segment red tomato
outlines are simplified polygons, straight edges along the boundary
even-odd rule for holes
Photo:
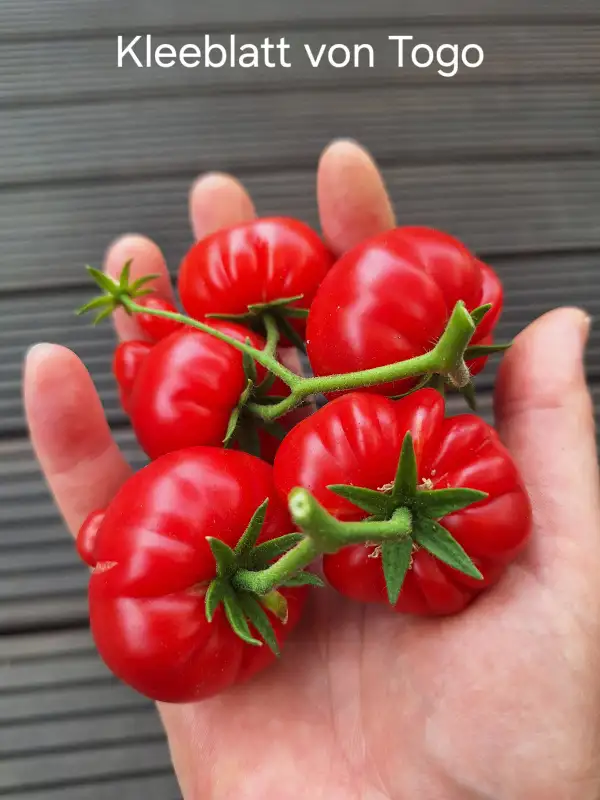
[[[188,702],[203,699],[251,677],[275,658],[269,647],[250,645],[234,634],[220,605],[210,624],[205,617],[205,593],[216,572],[215,561],[205,537],[214,536],[234,548],[257,508],[268,498],[269,504],[259,543],[290,533],[294,529],[285,506],[276,495],[270,466],[244,453],[208,448],[196,448],[171,454],[149,464],[126,482],[102,515],[95,511],[83,525],[79,538],[85,542],[79,549],[92,569],[89,585],[90,628],[102,659],[117,676],[139,692],[157,701]],[[288,619],[285,625],[268,613],[278,641],[281,645],[299,620],[307,592],[304,588],[279,589],[288,601]]]
[[[179,289],[182,302],[188,314],[197,319],[203,319],[213,313],[238,315],[247,313],[249,305],[267,303],[281,299],[302,295],[302,299],[291,305],[308,309],[318,287],[333,263],[333,256],[313,230],[299,221],[285,218],[269,218],[256,220],[217,232],[194,245],[183,260],[179,275]],[[305,319],[289,319],[299,335],[304,335]]]
[[[129,402],[134,383],[141,365],[152,349],[152,344],[138,340],[123,342],[116,347],[113,359],[113,371],[118,385],[120,401],[125,412],[129,414],[130,409]]]
[[[315,375],[326,375],[363,370],[412,358],[431,349],[442,333],[456,303],[462,299],[469,310],[488,303],[493,304],[475,333],[471,343],[491,343],[490,334],[501,312],[503,299],[502,285],[492,269],[476,259],[459,241],[444,233],[421,227],[402,227],[382,234],[356,247],[341,258],[322,283],[312,303],[307,325],[307,350]],[[370,388],[366,391],[389,395],[402,394],[415,385],[416,380],[405,380]],[[479,372],[486,363],[485,357],[468,364],[473,375]]]
[[[190,327],[185,327],[148,349],[144,358],[136,358],[143,349],[143,344],[130,342],[120,345],[117,351],[119,364],[129,364],[129,371],[116,371],[117,379],[125,374],[128,380],[121,384],[121,394],[139,443],[148,456],[153,459],[172,451],[194,446],[221,446],[226,433],[230,417],[247,385],[241,352],[208,334]],[[242,342],[248,339],[255,348],[262,349],[265,341],[259,335],[235,323],[216,321],[212,326]],[[280,440],[263,429],[259,429],[260,453],[264,459],[272,462]],[[293,411],[280,421],[287,430],[307,414],[306,409]],[[289,392],[288,386],[277,380],[267,394],[283,396]],[[264,368],[257,364],[258,381],[262,381],[266,374]]]
[[[281,445],[274,465],[276,486],[284,498],[295,487],[305,487],[339,520],[357,520],[368,516],[365,512],[325,488],[334,484],[348,484],[382,491],[393,482],[404,437],[410,430],[414,440],[419,482],[431,489],[462,487],[487,492],[487,498],[439,520],[465,550],[485,577],[483,581],[468,577],[438,560],[423,549],[415,549],[395,610],[418,614],[444,614],[459,611],[479,592],[496,581],[505,567],[523,547],[531,526],[531,512],[529,500],[514,463],[493,428],[477,417],[468,414],[445,419],[443,398],[436,390],[423,389],[397,401],[373,394],[353,393],[335,399],[291,431]],[[348,547],[324,558],[325,575],[331,584],[345,595],[364,602],[388,602],[381,562],[375,547],[362,545]]]
[[[143,333],[153,342],[161,341],[172,333],[182,328],[184,324],[168,319],[155,316],[151,314],[145,314],[141,313],[136,315],[136,319]],[[153,295],[138,299],[138,304],[146,308],[176,313],[179,311],[174,304],[163,298]]]

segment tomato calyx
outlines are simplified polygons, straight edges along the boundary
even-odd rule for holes
[[[284,336],[296,347],[304,352],[306,351],[306,346],[304,341],[290,322],[293,319],[304,319],[308,317],[309,310],[295,305],[303,299],[304,295],[299,295],[277,299],[261,303],[249,304],[247,312],[240,314],[230,314],[212,313],[206,315],[206,319],[217,319],[235,322],[246,325],[252,329],[262,334],[269,335],[269,322],[275,325],[280,334]]]
[[[289,551],[303,539],[302,534],[292,533],[257,544],[265,519],[268,503],[268,499],[261,504],[253,515],[245,531],[233,549],[218,538],[206,537],[216,562],[216,577],[210,582],[205,595],[205,610],[207,621],[212,622],[217,609],[221,604],[233,632],[247,643],[256,646],[267,645],[277,657],[281,653],[268,613],[275,615],[284,625],[288,619],[287,600],[275,587],[261,593],[236,586],[237,573],[257,574],[268,569],[271,562]],[[300,571],[281,582],[279,586],[296,587],[307,585],[323,585],[318,576]],[[252,634],[251,625],[261,638]]]
[[[428,482],[418,483],[417,465],[411,432],[405,435],[394,482],[377,490],[349,485],[329,485],[328,489],[369,514],[368,521],[392,520],[400,508],[410,512],[411,528],[408,535],[375,543],[379,549],[390,605],[396,605],[406,574],[410,568],[413,550],[420,546],[449,566],[473,578],[481,580],[483,576],[461,546],[438,521],[447,515],[461,510],[486,498],[487,494],[476,490],[465,488],[433,489]]]
[[[80,315],[94,310],[98,312],[92,323],[96,325],[111,315],[117,309],[122,307],[130,314],[124,301],[128,300],[132,301],[154,293],[153,289],[148,289],[146,285],[158,278],[159,274],[147,274],[131,283],[130,276],[132,258],[125,263],[117,281],[96,268],[87,265],[86,269],[103,292],[79,308],[76,313]]]

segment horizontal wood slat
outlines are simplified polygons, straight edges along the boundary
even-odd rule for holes
[[[597,46],[600,24],[570,24],[566,21],[563,25],[530,24],[464,26],[452,23],[402,26],[393,25],[344,28],[342,22],[334,28],[304,31],[293,28],[266,29],[236,34],[236,45],[259,44],[267,35],[273,43],[283,37],[290,46],[285,60],[291,67],[230,68],[187,68],[177,64],[170,68],[139,68],[130,57],[126,57],[121,68],[117,67],[117,37],[109,36],[82,40],[66,38],[58,44],[51,41],[18,42],[0,38],[0,103],[93,102],[104,95],[113,98],[144,93],[156,94],[202,92],[290,90],[309,85],[320,92],[328,87],[337,90],[367,81],[371,90],[391,80],[399,91],[406,81],[449,89],[457,83],[473,83],[504,80],[515,81],[555,82],[580,78],[595,79],[600,68],[600,54]],[[444,43],[456,44],[461,48],[471,43],[478,43],[484,50],[484,61],[476,70],[462,67],[452,79],[440,76],[435,68],[421,69],[413,65],[410,55],[412,43],[426,43],[436,49]],[[367,43],[373,48],[372,66],[366,50],[359,52],[358,67],[333,68],[325,55],[317,69],[312,66],[304,44],[316,55],[324,44],[327,48],[338,43],[350,48],[354,60],[354,47]],[[167,43],[178,49],[188,43],[195,43],[204,48],[202,27],[195,27],[178,34],[153,34],[152,45]],[[391,35],[413,35],[413,42],[405,45],[404,65],[400,70],[397,41],[387,39]],[[232,28],[223,33],[211,35],[211,42],[229,45]],[[144,39],[136,44],[136,53],[145,59]],[[449,50],[441,54],[445,61],[452,57]],[[147,26],[135,33],[146,35]],[[125,46],[135,37],[124,38]]]
[[[324,3],[319,0],[305,0],[301,3],[283,3],[279,0],[265,0],[250,4],[242,0],[203,0],[202,4],[191,0],[173,0],[167,5],[148,0],[137,0],[125,3],[120,0],[44,0],[4,0],[2,34],[7,35],[76,35],[106,31],[117,33],[129,29],[153,30],[163,28],[198,26],[225,28],[279,23],[284,25],[318,23],[331,23],[339,25],[340,21],[355,20],[368,23],[377,20],[405,22],[430,18],[492,20],[515,19],[564,20],[582,15],[600,19],[600,14],[595,0],[572,0],[567,4],[560,0],[534,0],[526,5],[519,0],[454,0],[450,8],[437,0],[404,0],[401,6],[394,0],[371,0],[370,4],[355,0],[334,0]]]
[[[166,172],[202,172],[217,168],[235,172],[295,163],[312,169],[325,143],[337,137],[354,137],[384,160],[391,159],[410,165],[419,162],[507,158],[600,152],[600,92],[595,84],[552,86],[515,85],[488,87],[471,87],[451,82],[445,86],[373,88],[273,94],[220,95],[201,97],[108,101],[92,105],[52,106],[0,110],[0,134],[3,158],[0,164],[0,181],[14,185],[36,181],[97,180]]]
[[[455,234],[476,250],[496,253],[600,247],[600,228],[596,211],[600,204],[600,160],[589,158],[570,158],[411,167],[389,167],[383,170],[402,222],[431,225]],[[182,177],[150,177],[61,186],[45,184],[0,192],[0,239],[3,243],[3,267],[0,273],[0,289],[32,289],[73,282],[85,284],[84,263],[98,264],[106,247],[119,232],[136,231],[154,236],[165,252],[170,265],[175,268],[191,240],[187,219],[187,194],[194,172],[186,170]],[[316,224],[314,170],[248,174],[244,181],[256,200],[259,213],[292,215]]]

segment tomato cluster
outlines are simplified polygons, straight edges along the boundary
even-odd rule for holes
[[[79,555],[92,568],[89,592],[91,629],[101,656],[118,677],[151,698],[176,703],[202,699],[247,679],[274,659],[301,616],[309,587],[323,582],[310,568],[321,557],[325,582],[354,601],[385,604],[394,611],[418,615],[445,615],[462,611],[484,590],[495,584],[526,542],[531,524],[531,506],[516,467],[493,428],[473,414],[446,416],[445,392],[460,390],[473,401],[471,377],[484,368],[504,299],[498,276],[455,238],[430,228],[398,228],[364,242],[337,260],[313,230],[296,220],[276,218],[247,223],[212,235],[193,246],[181,264],[178,289],[185,316],[168,302],[141,290],[143,282],[130,283],[128,264],[118,283],[91,271],[105,294],[84,308],[103,308],[101,316],[120,306],[137,315],[143,338],[118,345],[112,361],[122,405],[150,462],[123,486],[108,507],[90,514],[78,536]],[[303,348],[310,362],[313,377],[300,376],[295,348]],[[317,393],[327,399],[319,410],[310,401]]]

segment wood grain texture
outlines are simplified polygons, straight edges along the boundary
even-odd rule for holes
[[[496,254],[545,252],[600,247],[600,221],[596,210],[600,205],[600,159],[576,156],[563,158],[508,159],[423,166],[387,167],[383,170],[402,224],[427,224],[455,234],[475,250]],[[108,243],[119,233],[134,231],[154,236],[174,269],[192,240],[187,220],[187,192],[195,171],[191,168],[177,177],[164,175],[79,181],[64,185],[52,182],[0,192],[0,239],[3,243],[3,261],[0,273],[0,289],[36,289],[63,284],[84,283],[84,263],[98,264]],[[243,178],[261,213],[297,216],[316,226],[314,170],[293,170],[289,168],[275,172],[250,172]]]
[[[594,83],[556,86],[505,85],[492,88],[452,83],[445,86],[334,89],[316,93],[305,91],[292,93],[212,95],[201,97],[108,100],[88,105],[48,106],[0,111],[0,133],[4,157],[0,164],[0,182],[15,186],[26,183],[96,180],[176,172],[192,174],[213,169],[242,172],[295,164],[313,170],[323,146],[331,139],[347,136],[360,141],[382,160],[394,160],[406,165],[523,157],[541,154],[545,157],[600,153],[600,93]]]
[[[117,38],[109,35],[90,38],[61,38],[59,43],[37,39],[20,41],[0,37],[0,83],[0,105],[90,104],[101,99],[132,99],[137,96],[214,95],[243,91],[256,95],[266,91],[296,91],[308,86],[313,91],[352,89],[360,82],[376,92],[382,84],[391,84],[400,91],[407,84],[429,85],[450,90],[458,83],[551,83],[596,79],[600,65],[600,55],[597,44],[600,33],[600,24],[567,22],[558,26],[536,22],[532,24],[482,24],[465,26],[457,23],[411,24],[409,28],[394,24],[344,27],[342,21],[332,29],[265,28],[236,34],[236,44],[259,43],[268,35],[273,43],[283,36],[290,46],[287,59],[289,68],[186,68],[178,63],[170,68],[141,68],[128,56],[117,69]],[[449,42],[463,47],[475,41],[484,49],[484,63],[476,69],[461,68],[452,79],[444,78],[434,68],[420,69],[414,66],[407,52],[403,67],[399,69],[398,46],[388,35],[412,35],[415,43],[424,42],[435,48]],[[304,46],[309,45],[313,53],[341,42],[354,51],[354,47],[364,43],[370,44],[374,54],[372,66],[363,50],[357,67],[338,69],[331,66],[325,56],[317,69],[312,67]],[[204,46],[203,28],[195,26],[179,33],[154,33],[152,44],[168,43],[178,49],[190,42]],[[228,44],[230,32],[211,34],[211,42]],[[144,54],[144,40],[136,46],[136,53]],[[126,46],[134,36],[125,39]]]
[[[581,15],[591,19],[600,19],[600,12],[595,0],[571,0],[568,5],[560,0],[537,0],[524,4],[518,0],[454,0],[451,7],[439,0],[405,0],[400,7],[396,0],[372,0],[368,4],[357,0],[334,0],[324,3],[319,0],[305,0],[301,3],[266,0],[251,4],[237,0],[203,0],[202,4],[191,0],[172,0],[167,4],[159,4],[151,0],[104,0],[100,4],[94,0],[3,0],[2,35],[75,35],[158,29],[194,26],[219,29],[243,26],[274,25],[339,24],[340,20],[366,22],[395,20],[402,23],[425,19],[506,20],[532,19],[543,21],[554,19],[561,21]]]

